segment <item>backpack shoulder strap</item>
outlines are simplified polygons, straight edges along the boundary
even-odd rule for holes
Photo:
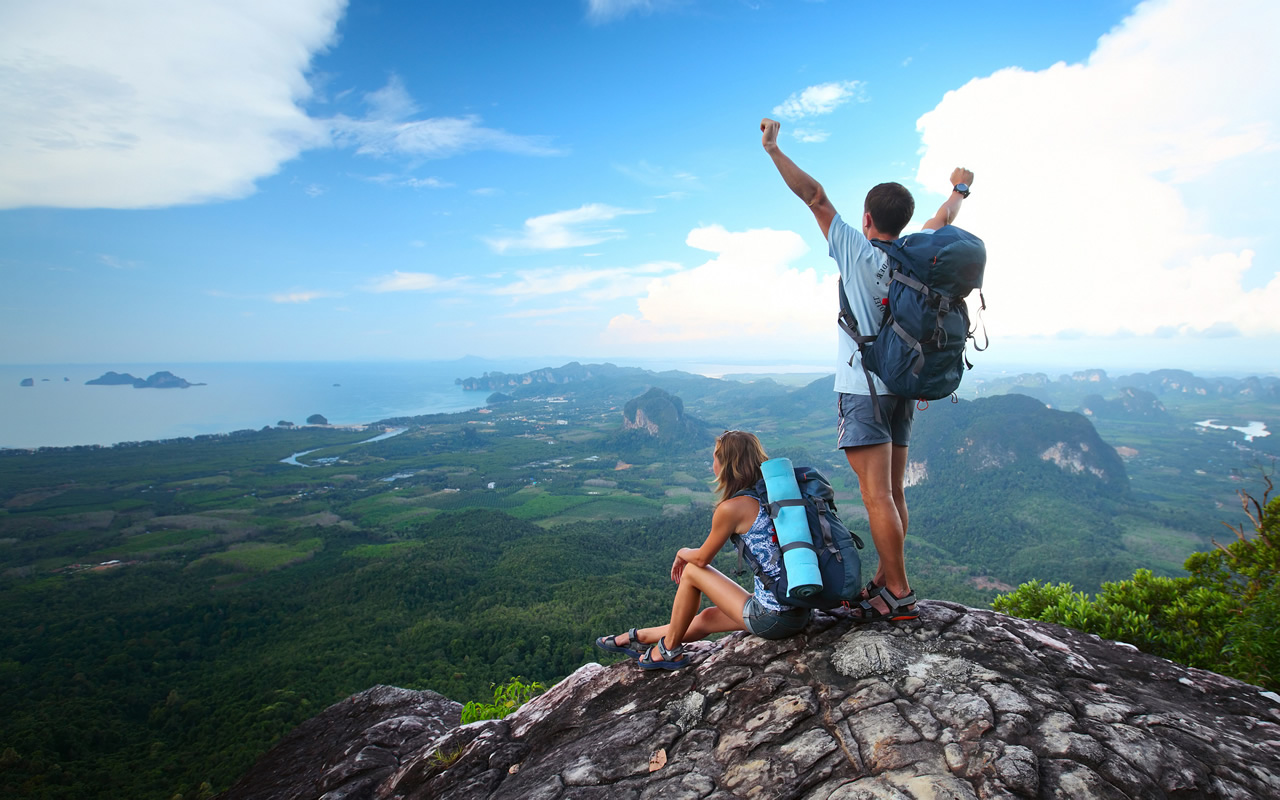
[[[859,331],[856,318],[853,314],[841,278],[838,282],[838,289],[840,309],[838,320],[838,325],[853,341],[858,349],[859,353],[864,353],[869,345],[876,340],[877,336],[863,336]],[[872,401],[874,416],[877,422],[881,422],[877,393],[872,375],[863,362],[860,364],[865,376]],[[852,355],[848,364],[852,366]]]

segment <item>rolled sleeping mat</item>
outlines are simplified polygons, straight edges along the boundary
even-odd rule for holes
[[[802,598],[812,596],[822,592],[822,581],[804,504],[791,461],[786,458],[774,458],[761,463],[761,471],[765,482],[770,508],[788,579],[787,595]]]

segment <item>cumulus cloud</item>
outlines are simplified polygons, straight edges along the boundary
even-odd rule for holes
[[[493,150],[529,155],[552,155],[558,153],[543,137],[519,135],[484,126],[479,116],[441,117],[415,120],[411,118],[420,111],[400,78],[394,74],[383,88],[365,95],[367,114],[359,119],[338,115],[328,121],[335,141],[339,145],[355,147],[358,154],[383,157],[404,156],[423,158],[441,158],[478,150]]]
[[[348,146],[360,155],[417,159],[442,158],[483,149],[538,156],[558,153],[544,137],[519,135],[485,125],[477,115],[416,118],[420,110],[398,76],[364,97],[364,115],[313,119],[303,107],[313,94],[308,78],[312,58],[333,44],[347,0],[195,0],[163,6],[149,0],[67,0],[57,3],[0,3],[0,209],[33,206],[77,208],[147,208],[239,198],[251,194],[257,182],[309,148]],[[303,188],[314,197],[324,190],[315,184]]]
[[[799,92],[794,93],[780,105],[774,107],[773,114],[781,119],[794,121],[808,117],[829,114],[842,105],[853,100],[865,101],[862,83],[858,81],[837,81],[810,86]]]
[[[778,339],[794,342],[808,339],[834,347],[834,314],[820,313],[832,310],[836,295],[835,275],[819,276],[815,269],[799,269],[790,265],[809,250],[801,236],[793,232],[765,229],[731,232],[718,225],[693,229],[685,241],[689,246],[715,254],[712,259],[696,267],[651,280],[646,294],[637,301],[637,313],[618,315],[609,322],[607,337],[619,343],[723,341],[738,349],[763,344],[774,345]]]
[[[404,272],[397,270],[388,275],[377,278],[365,287],[365,291],[376,293],[438,291],[456,289],[464,285],[465,279],[460,277],[446,278],[432,273]]]
[[[247,0],[194,0],[165,6],[143,0],[67,0],[57,3],[0,3],[0,209],[28,206],[139,208],[239,197],[250,194],[255,180],[271,174],[305,148],[327,142],[325,126],[310,118],[299,105],[311,94],[306,77],[311,58],[332,43],[345,0],[280,0],[268,4]]]
[[[1230,212],[1273,203],[1255,177],[1280,167],[1280,61],[1271,53],[1273,32],[1280,29],[1280,4],[1264,0],[1208,5],[1190,0],[1147,2],[1104,37],[1084,64],[1059,63],[1038,72],[1006,69],[953,90],[917,123],[925,147],[916,178],[926,187],[944,187],[954,165],[975,169],[974,191],[958,222],[987,239],[990,258],[986,277],[989,327],[995,335],[1053,335],[1071,330],[1089,335],[1252,334],[1280,332],[1280,277],[1273,248],[1259,264],[1258,242],[1239,241],[1217,232],[1231,229]]]
[[[620,216],[649,212],[619,208],[598,203],[584,205],[577,209],[556,212],[526,219],[522,234],[512,236],[489,238],[488,243],[499,254],[511,249],[534,250],[548,250],[587,246],[623,236],[625,232],[618,228],[602,225]]]

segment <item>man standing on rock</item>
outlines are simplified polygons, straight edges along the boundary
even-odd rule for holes
[[[876,395],[871,396],[856,343],[842,331],[839,337],[839,358],[834,389],[838,392],[838,444],[856,475],[880,563],[874,578],[864,588],[854,615],[862,621],[915,619],[918,615],[915,596],[910,588],[905,567],[904,544],[908,520],[904,483],[914,400],[891,394],[878,377],[873,376]],[[868,240],[894,241],[914,214],[914,201],[908,189],[897,183],[880,183],[867,193],[859,231],[841,218],[819,183],[780,151],[777,140],[781,123],[767,118],[761,121],[762,143],[789,189],[808,205],[829,245],[829,252],[839,267],[845,294],[861,333],[869,337],[878,333],[889,286],[888,256]],[[922,229],[930,232],[953,222],[973,182],[973,172],[957,167],[951,175],[952,193]],[[879,415],[872,403],[878,402]]]

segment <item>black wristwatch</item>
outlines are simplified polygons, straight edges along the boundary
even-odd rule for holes
[[[958,183],[953,187],[953,191],[960,193],[964,198],[968,198],[970,194],[970,189],[966,183]]]

